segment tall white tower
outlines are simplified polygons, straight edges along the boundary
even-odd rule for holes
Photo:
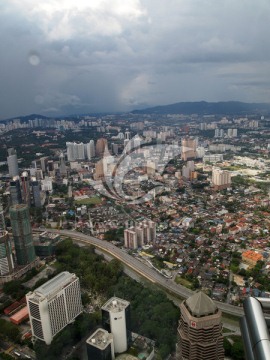
[[[122,353],[126,351],[128,347],[130,340],[130,303],[127,301],[116,297],[112,297],[114,298],[109,299],[102,308],[102,324],[105,329],[113,335],[114,347],[115,353]]]

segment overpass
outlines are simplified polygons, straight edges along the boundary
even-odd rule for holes
[[[106,252],[140,275],[142,277],[162,288],[167,291],[173,295],[185,299],[191,296],[194,292],[191,290],[166,278],[153,269],[148,266],[137,259],[131,256],[124,251],[120,249],[116,246],[109,242],[104,241],[97,238],[74,231],[59,230],[49,229],[50,232],[58,233],[60,235],[72,238],[74,242],[80,243],[88,245],[92,245],[97,248],[104,252]],[[232,315],[238,317],[242,317],[244,314],[243,308],[224,303],[216,301],[215,302],[218,308],[225,314]]]

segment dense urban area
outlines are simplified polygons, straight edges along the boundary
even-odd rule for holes
[[[103,322],[105,304],[111,297],[130,303],[130,329],[133,343],[127,350],[129,358],[119,354],[119,359],[179,359],[179,336],[181,340],[180,303],[192,294],[206,294],[210,304],[225,304],[221,331],[222,347],[220,360],[224,354],[229,359],[244,359],[243,347],[238,324],[238,317],[225,310],[237,307],[241,312],[243,301],[249,296],[270,298],[269,272],[270,268],[270,191],[270,116],[260,113],[220,115],[142,113],[85,115],[54,119],[33,115],[0,122],[0,193],[1,197],[0,220],[1,231],[0,242],[0,359],[22,358],[41,359],[87,359],[86,340]],[[72,320],[47,343],[33,333],[34,322],[29,321],[31,296],[37,296],[36,289],[42,289],[43,284],[66,272],[73,274],[79,279],[81,302]],[[149,269],[163,280],[152,281],[144,269]],[[173,286],[184,292],[179,296],[165,286]],[[89,240],[88,246],[83,239],[99,240],[98,246]],[[114,338],[116,356],[118,343]]]

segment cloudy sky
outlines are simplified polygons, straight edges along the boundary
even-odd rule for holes
[[[0,119],[33,113],[40,113],[46,115],[56,115],[95,112],[123,111],[155,105],[167,104],[182,101],[204,100],[208,101],[237,100],[251,102],[270,102],[270,0],[179,0],[0,0]]]

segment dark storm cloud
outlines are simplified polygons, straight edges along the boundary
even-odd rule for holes
[[[135,107],[201,99],[213,101],[224,100],[268,101],[270,93],[270,47],[268,37],[268,30],[270,18],[270,2],[266,0],[219,1],[211,0],[127,0],[123,1],[119,0],[76,0],[41,0],[37,2],[33,0],[2,0],[0,4],[0,118],[35,112],[50,114],[83,113],[94,111],[108,111],[129,110]]]

